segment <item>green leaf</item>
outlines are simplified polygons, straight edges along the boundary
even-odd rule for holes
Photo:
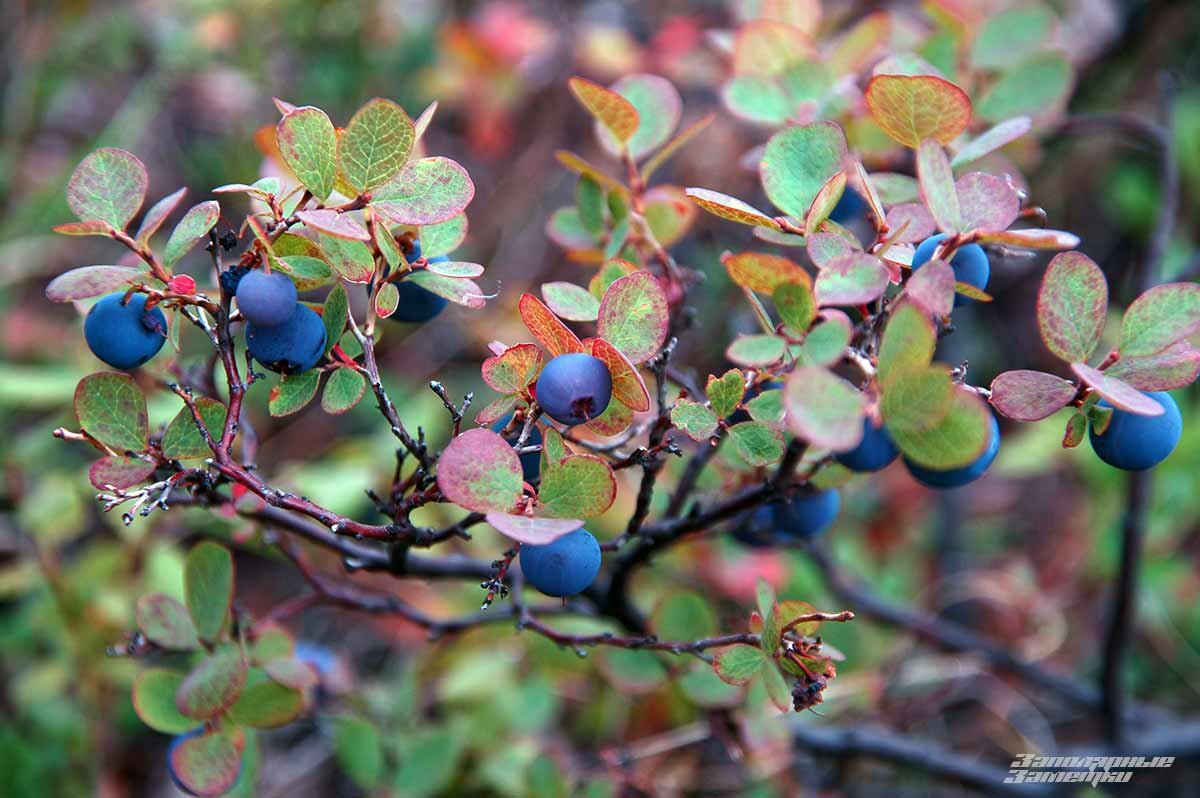
[[[974,67],[982,69],[997,69],[1009,66],[1037,53],[1050,37],[1056,20],[1053,12],[1041,4],[1035,3],[1003,10],[987,18],[975,37],[970,51],[969,60]]]
[[[337,167],[337,134],[332,123],[324,112],[314,107],[301,107],[286,113],[278,124],[276,130],[276,138],[281,157],[285,165],[319,202],[324,202],[334,190]]]
[[[528,798],[567,798],[569,793],[566,779],[555,761],[547,755],[540,755],[530,763],[526,773],[527,791]]]
[[[600,303],[586,288],[569,282],[550,282],[542,285],[542,295],[548,307],[559,317],[567,320],[584,322],[597,320]]]
[[[932,139],[944,145],[954,140],[966,129],[971,117],[971,103],[966,93],[956,85],[938,76],[919,75],[876,74],[868,83],[865,94],[866,102],[871,115],[883,131],[894,140],[915,150],[924,140]]]
[[[474,197],[475,188],[465,169],[455,161],[444,157],[430,157],[409,162],[393,177],[374,192],[370,207],[396,224],[411,225],[431,225],[446,221],[461,213]]]
[[[621,254],[626,242],[627,242],[630,229],[630,222],[627,216],[618,220],[613,227],[608,240],[605,245],[603,251],[603,257],[607,259],[615,258]]]
[[[575,519],[596,517],[607,511],[615,499],[617,490],[616,480],[611,468],[604,460],[593,455],[576,454],[543,466],[538,492],[538,498],[541,514],[552,518]]]
[[[786,712],[792,709],[792,699],[791,692],[779,669],[773,661],[767,660],[762,663],[760,670],[768,696],[773,704],[782,712]]]
[[[885,418],[889,431],[898,448],[911,460],[924,467],[937,470],[948,470],[963,467],[975,461],[988,446],[992,429],[990,411],[977,395],[964,389],[955,389],[948,409],[937,423],[919,430],[907,425],[894,426],[885,406]]]
[[[270,415],[274,417],[283,417],[300,411],[315,397],[319,384],[321,372],[315,369],[281,378],[279,383],[271,388],[268,407]]]
[[[352,781],[361,788],[369,790],[377,786],[383,774],[384,763],[380,735],[377,727],[368,720],[354,716],[342,716],[333,720],[333,746],[337,760],[341,768]]]
[[[330,375],[325,387],[321,402],[321,407],[326,413],[335,414],[341,414],[347,412],[359,403],[364,395],[367,387],[366,381],[362,374],[354,368],[341,367],[334,370]]]
[[[218,646],[208,655],[193,667],[176,692],[175,701],[180,712],[196,720],[206,720],[217,716],[233,705],[242,693],[247,674],[247,664],[241,647],[235,643],[225,643]]]
[[[676,592],[670,594],[659,603],[651,617],[651,627],[656,635],[662,640],[698,640],[714,634],[717,629],[717,620],[710,605],[701,595],[691,592]]]
[[[1049,417],[1070,403],[1078,391],[1075,384],[1054,375],[1032,370],[1016,370],[1001,373],[994,378],[991,387],[990,404],[1006,417],[1019,421],[1030,422]]]
[[[746,408],[752,419],[776,426],[783,422],[786,410],[784,402],[784,391],[779,389],[763,390],[759,395],[750,400],[746,404]]]
[[[682,108],[682,101],[677,90],[667,79],[651,74],[630,74],[621,78],[611,86],[611,90],[626,99],[633,106],[638,118],[636,130],[626,143],[630,154],[636,161],[666,143],[679,124]],[[606,125],[597,121],[597,135],[602,145],[613,155],[620,155],[623,145],[609,130]]]
[[[1120,350],[1122,356],[1142,357],[1156,354],[1194,334],[1200,327],[1200,285],[1193,283],[1170,283],[1153,287],[1139,296],[1126,310],[1122,323]]]
[[[730,369],[719,378],[709,375],[705,390],[713,412],[720,418],[726,418],[735,411],[742,401],[744,394],[744,376],[740,370]]]
[[[773,294],[773,300],[776,311],[790,330],[797,334],[802,334],[809,328],[816,316],[817,311],[816,302],[810,287],[802,283],[784,283],[776,288]]]
[[[921,197],[940,229],[946,232],[959,232],[962,227],[962,213],[950,163],[942,147],[935,140],[927,140],[921,143],[917,151],[917,171]]]
[[[465,278],[447,277],[428,270],[421,270],[410,273],[406,278],[429,291],[445,298],[454,303],[473,309],[479,309],[484,307],[486,303],[486,298],[481,288],[473,280]]]
[[[879,383],[885,386],[895,374],[915,366],[927,366],[931,362],[937,342],[933,322],[913,306],[906,304],[897,309],[888,322],[884,331],[877,364]]]
[[[321,249],[330,266],[347,282],[363,284],[369,283],[374,275],[375,265],[372,253],[364,242],[327,235],[323,233],[317,233]]]
[[[840,170],[847,150],[845,137],[840,127],[831,122],[819,122],[809,125],[788,127],[771,137],[766,146],[760,169],[763,186],[771,202],[785,213],[798,219],[803,219],[817,194],[825,183]]]
[[[83,431],[117,453],[145,451],[148,440],[148,416],[145,398],[134,379],[126,374],[114,372],[100,372],[84,377],[77,385],[74,396],[74,412]]]
[[[220,204],[215,201],[206,201],[193,206],[184,216],[173,230],[165,246],[163,258],[164,265],[169,269],[200,241],[207,237],[219,218],[220,214]]]
[[[1057,356],[1068,362],[1083,362],[1089,358],[1099,343],[1106,318],[1108,299],[1108,287],[1103,273],[1091,259],[1079,252],[1059,253],[1052,259],[1044,275],[1037,299],[1037,317],[1040,334],[1048,349]],[[1165,320],[1158,316],[1153,323],[1162,324]]]
[[[407,798],[411,796],[431,796],[447,794],[462,770],[461,759],[466,745],[461,736],[451,729],[425,727],[406,735],[400,754],[400,762],[395,774],[394,783],[397,795]]]
[[[756,421],[746,421],[730,427],[728,433],[738,453],[747,464],[757,467],[773,464],[781,459],[784,451],[784,446],[781,433],[766,424]]]
[[[731,361],[739,365],[747,367],[757,367],[770,365],[779,361],[784,355],[786,342],[777,335],[741,335],[726,349],[726,357]]]
[[[394,270],[403,270],[408,268],[407,260],[401,251],[392,233],[384,220],[378,220],[374,227],[374,240],[388,267]]]
[[[244,690],[234,704],[230,707],[229,718],[233,723],[258,729],[276,728],[290,723],[301,713],[304,703],[303,695],[299,690],[288,687],[271,680],[263,680],[251,685]]]
[[[628,145],[639,125],[638,112],[632,103],[620,94],[593,82],[579,77],[573,77],[568,80],[568,86],[573,95],[589,112],[614,138],[618,142]]]
[[[228,618],[233,596],[234,578],[234,569],[232,557],[229,551],[221,545],[206,541],[194,546],[186,559],[184,575],[185,601],[200,639],[211,642],[217,639]]]
[[[823,266],[814,283],[814,292],[820,305],[856,305],[869,303],[883,295],[889,283],[889,272],[880,259],[867,253],[852,252],[835,257]]]
[[[1073,78],[1071,66],[1064,54],[1057,52],[1044,52],[1035,55],[1003,73],[997,81],[985,92],[976,105],[977,114],[986,121],[996,122],[1016,116],[1025,115],[1036,117],[1060,105],[1069,94]]]
[[[45,290],[45,295],[50,301],[64,303],[104,295],[120,289],[127,289],[133,280],[143,274],[140,270],[121,266],[98,265],[77,268],[61,274],[49,283]]]
[[[718,416],[710,409],[704,405],[690,400],[680,399],[671,410],[671,423],[695,441],[705,441],[715,433],[718,423]]]
[[[615,281],[609,287],[599,305],[597,320],[597,335],[619,349],[634,365],[648,360],[656,354],[665,340],[669,318],[669,311],[666,296],[658,279],[646,271],[637,271]]]
[[[347,294],[343,286],[339,284],[334,287],[327,296],[322,311],[322,321],[326,331],[326,355],[339,342],[345,329],[349,315],[349,306]]]
[[[784,390],[788,425],[794,434],[818,447],[840,452],[852,449],[861,441],[863,428],[862,419],[865,409],[865,396],[844,380],[823,368],[812,366],[803,366],[795,370],[788,379]]]
[[[605,200],[603,188],[596,180],[586,175],[581,175],[576,188],[576,206],[579,222],[588,233],[593,236],[598,236],[604,231],[604,214]]]
[[[755,590],[755,597],[759,615],[763,618],[769,616],[776,603],[777,597],[774,589],[770,582],[761,576],[756,579]]]
[[[212,456],[212,452],[206,443],[197,426],[189,408],[184,406],[171,421],[164,432],[161,445],[164,456],[173,459],[186,459]],[[197,397],[195,403],[207,430],[214,441],[220,441],[228,410],[221,402],[205,397]]]
[[[745,74],[732,76],[721,88],[722,100],[731,113],[752,123],[774,127],[785,123],[793,110],[793,105],[786,92],[776,79],[758,75]]]
[[[842,360],[851,339],[852,331],[848,318],[839,312],[831,311],[835,316],[816,325],[805,338],[800,351],[803,358],[809,365],[833,366]]]
[[[701,664],[683,674],[678,681],[679,686],[689,701],[698,706],[706,708],[731,708],[741,703],[742,690],[721,680],[710,667]]]
[[[132,702],[138,717],[147,725],[156,731],[166,734],[180,734],[195,728],[197,721],[181,713],[175,703],[175,695],[183,681],[183,676],[173,671],[157,668],[148,668],[141,671],[134,681],[132,692]]]
[[[298,291],[307,291],[327,285],[334,280],[334,273],[328,263],[320,257],[301,255],[294,255],[285,257],[279,257],[272,261],[272,267],[286,274],[296,285]]]
[[[113,148],[102,148],[91,153],[82,160],[69,179],[66,190],[68,205],[82,222],[99,221],[108,223],[118,230],[123,230],[140,208],[145,198],[148,182],[146,170],[141,161],[127,151]]]
[[[420,237],[423,255],[427,258],[448,254],[456,249],[462,244],[466,237],[468,229],[468,218],[464,213],[460,213],[445,221],[422,227],[420,231]]]
[[[954,389],[952,381],[945,368],[938,365],[914,366],[895,372],[884,387],[881,409],[889,431],[898,430],[921,432],[936,426],[950,409],[953,403]]]
[[[186,651],[199,647],[199,641],[195,627],[185,606],[177,600],[164,594],[151,594],[140,598],[136,606],[137,626],[152,643],[169,650]]]
[[[170,770],[188,793],[199,796],[216,796],[224,794],[234,787],[241,769],[241,755],[235,741],[242,732],[236,729],[227,731],[212,731],[185,739],[170,752]]]
[[[145,461],[139,457],[105,456],[92,463],[89,469],[89,480],[93,486],[99,490],[108,490],[112,487],[124,489],[140,484],[153,475],[157,467],[154,463]]]
[[[437,484],[447,500],[467,509],[482,512],[494,511],[511,512],[521,495],[523,482],[522,469],[517,455],[506,441],[498,434],[488,429],[472,429],[464,432],[452,440],[442,454],[437,471]]]
[[[743,685],[747,683],[755,676],[759,674],[761,666],[767,661],[767,656],[760,648],[743,644],[737,644],[723,649],[715,657],[713,665],[715,673],[726,683],[734,685]]]
[[[874,172],[869,177],[869,181],[884,204],[889,206],[919,200],[919,187],[916,179],[906,174],[883,172]]]
[[[415,136],[414,125],[402,108],[392,101],[377,97],[367,102],[354,114],[337,143],[337,159],[342,174],[351,188],[360,194],[370,191],[393,177],[405,164],[413,147]]]

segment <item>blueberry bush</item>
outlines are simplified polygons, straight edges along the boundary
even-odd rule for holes
[[[313,105],[276,99],[277,120],[253,135],[268,175],[234,173],[189,208],[186,188],[155,199],[147,169],[134,153],[108,145],[85,155],[64,185],[72,220],[55,224],[57,234],[107,240],[107,261],[65,269],[44,287],[47,300],[77,307],[95,369],[74,386],[74,421],[53,434],[92,458],[86,473],[100,507],[132,529],[179,512],[212,519],[223,531],[188,542],[178,588],[139,591],[123,635],[109,628],[112,660],[133,663],[128,694],[139,722],[169,738],[164,769],[188,795],[251,795],[272,761],[259,750],[264,736],[319,722],[345,778],[368,794],[650,795],[626,776],[635,748],[586,755],[587,717],[552,755],[518,746],[491,760],[482,753],[537,716],[542,675],[512,671],[511,646],[459,665],[435,660],[375,686],[358,686],[335,645],[298,640],[297,621],[308,612],[334,611],[348,630],[362,614],[389,618],[431,642],[464,638],[498,625],[519,631],[518,648],[543,646],[592,657],[619,688],[643,695],[662,685],[679,692],[694,722],[649,744],[667,751],[716,738],[767,780],[790,749],[908,763],[915,744],[898,735],[838,728],[822,706],[856,656],[828,642],[872,618],[1096,715],[1107,729],[1095,739],[1118,744],[1141,716],[1119,697],[1150,473],[1178,447],[1189,420],[1172,395],[1200,376],[1200,285],[1159,279],[1161,252],[1148,252],[1132,283],[1113,288],[1081,238],[1055,221],[1013,163],[1073,126],[1121,129],[1121,120],[1067,116],[1074,71],[1045,5],[1015,5],[989,15],[932,2],[920,18],[889,10],[822,17],[818,2],[741,3],[727,28],[711,31],[719,109],[697,116],[670,78],[632,69],[610,82],[571,76],[560,89],[571,124],[586,123],[593,140],[553,153],[574,194],[544,220],[546,236],[573,276],[515,293],[467,256],[483,180],[431,147],[441,117],[436,101],[414,117],[391,99],[371,98],[342,121]],[[985,476],[1020,424],[1055,424],[1056,439],[1130,475],[1121,564],[1107,626],[1100,692],[964,626],[891,604],[843,575],[826,548],[854,487],[904,468],[911,490],[955,491]],[[808,592],[754,570],[739,602],[722,601],[657,564],[677,549],[721,537],[730,543],[709,556],[766,557],[787,548],[806,552],[834,589]],[[277,462],[259,429],[291,418],[319,483],[326,442],[304,425],[319,414],[352,418],[378,445],[353,476],[328,472],[335,490],[366,492],[370,508],[297,491],[297,464]],[[979,381],[969,336],[1016,262],[1034,288],[1025,299],[1058,374],[1042,358]],[[429,380],[437,414],[413,412],[420,399],[396,396],[388,366],[452,334],[468,339],[486,397]],[[722,118],[754,129],[759,144],[738,157],[752,179],[672,184],[671,159],[707,147]],[[461,27],[439,57],[451,108],[472,94],[469,52],[499,46],[487,15]],[[948,747],[927,753],[918,766],[939,778],[992,788],[996,774]],[[502,21],[529,34],[481,84],[497,89],[552,35],[509,7]],[[280,562],[299,581],[271,603],[240,600],[259,558]],[[508,100],[480,104],[469,136],[485,153],[504,146]],[[475,697],[498,702],[492,727],[467,731],[454,708]],[[686,361],[689,338],[720,346],[725,362],[711,372]],[[422,706],[421,682],[445,665],[455,674],[437,706]],[[1156,123],[1138,122],[1133,133],[1174,158]],[[555,661],[554,680],[578,680],[587,659]],[[514,320],[467,337],[485,307]],[[714,269],[697,262],[696,239],[718,242]],[[390,731],[417,718],[424,731],[398,746]],[[737,312],[755,326],[731,331],[719,318]],[[462,761],[484,761],[483,776],[462,776]],[[765,722],[792,713],[784,731]],[[463,596],[480,609],[451,610]]]

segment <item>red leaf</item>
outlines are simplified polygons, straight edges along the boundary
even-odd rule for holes
[[[519,311],[523,321],[533,336],[554,356],[585,351],[584,347],[577,336],[550,311],[548,307],[533,295],[526,293],[519,299]]]
[[[1018,370],[1001,373],[993,380],[989,402],[1003,415],[1014,420],[1028,422],[1037,421],[1048,417],[1067,405],[1075,396],[1077,389],[1073,383],[1051,374],[1029,370]]]
[[[634,365],[613,345],[601,338],[589,339],[592,355],[606,364],[612,377],[612,398],[637,412],[650,410],[650,398],[645,384]]]

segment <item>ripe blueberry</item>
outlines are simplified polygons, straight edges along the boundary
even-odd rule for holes
[[[580,593],[592,584],[600,568],[601,554],[599,546],[593,535],[584,529],[580,528],[544,545],[523,545],[520,550],[519,561],[526,581],[544,594],[555,597],[567,597]]]
[[[418,323],[429,321],[438,315],[448,305],[448,300],[408,280],[402,280],[396,283],[399,295],[397,308],[389,318],[399,321]]]
[[[236,295],[239,310],[250,323],[262,327],[281,325],[290,318],[297,307],[297,293],[295,285],[286,275],[276,271],[269,274],[260,270],[254,270],[242,277],[237,286]]]
[[[845,225],[865,215],[868,209],[867,203],[860,194],[850,189],[846,189],[830,214],[829,219],[841,225]]]
[[[970,285],[981,290],[985,290],[990,276],[990,266],[987,255],[978,244],[966,244],[958,248],[950,262],[956,280]],[[912,263],[913,272],[917,270],[931,259],[940,242],[947,238],[946,234],[940,233],[926,239],[915,250]],[[955,294],[955,305],[959,306],[974,301],[959,294]]]
[[[1109,425],[1103,434],[1097,434],[1094,429],[1090,433],[1090,442],[1096,454],[1105,462],[1117,468],[1134,471],[1146,470],[1159,464],[1173,452],[1181,437],[1182,421],[1179,410],[1173,398],[1167,392],[1150,392],[1145,393],[1163,407],[1164,412],[1157,416],[1144,416],[1115,408]],[[1098,404],[1102,407],[1112,407],[1108,402],[1101,400]]]
[[[601,415],[610,403],[612,388],[611,375],[604,363],[597,358],[583,353],[571,353],[556,356],[545,365],[536,383],[535,388],[538,404],[547,415],[565,425],[582,424]]]
[[[532,482],[538,479],[540,471],[541,452],[527,452],[519,455],[523,473],[523,479],[527,482]],[[536,445],[540,446],[543,442],[543,437],[536,423],[531,429],[526,441],[526,445]],[[502,433],[512,420],[513,414],[509,413],[492,425],[491,429],[498,433]],[[518,425],[515,429],[506,439],[510,444],[515,444],[519,439],[524,425]]]
[[[882,470],[897,458],[899,451],[883,425],[876,426],[869,417],[864,419],[864,431],[862,440],[855,449],[836,455],[836,460],[846,467],[857,472],[872,472]]]
[[[823,534],[835,521],[840,511],[840,495],[837,490],[817,491],[809,489],[799,493],[789,500],[778,500],[757,508],[753,514],[733,531],[734,538],[747,545],[754,547],[764,547],[774,545],[785,545],[792,542],[813,540]]]
[[[934,470],[920,466],[906,458],[904,462],[911,475],[920,483],[932,488],[953,488],[960,487],[976,480],[984,474],[996,457],[1000,444],[1000,432],[998,424],[993,414],[990,418],[990,440],[985,450],[973,463],[960,468],[948,470]]]
[[[167,319],[158,307],[145,310],[146,295],[134,294],[124,303],[124,293],[115,293],[104,297],[93,306],[85,319],[84,330],[86,342],[94,355],[109,365],[119,369],[132,369],[150,360],[162,347],[166,339]]]
[[[288,374],[306,371],[315,366],[322,358],[326,344],[326,332],[321,317],[306,305],[297,304],[294,313],[284,323],[274,326],[259,326],[252,323],[246,326],[246,342],[249,353],[265,367],[273,371]]]

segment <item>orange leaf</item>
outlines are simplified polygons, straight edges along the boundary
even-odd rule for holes
[[[650,397],[642,377],[630,361],[613,345],[601,338],[589,339],[592,355],[602,361],[609,369],[612,379],[612,398],[634,411],[643,412],[650,409]]]
[[[584,346],[572,331],[550,311],[548,307],[533,295],[526,293],[519,299],[519,311],[523,321],[533,336],[554,356],[566,353],[585,352]]]
[[[573,77],[567,82],[570,90],[583,106],[599,121],[622,143],[627,142],[637,129],[640,122],[637,111],[631,102],[619,94],[596,83],[579,77]]]
[[[931,138],[944,145],[953,140],[965,130],[971,118],[971,103],[966,93],[956,85],[942,78],[930,75],[877,75],[867,84],[866,101],[871,115],[888,136],[900,143],[915,149],[923,140]]]

